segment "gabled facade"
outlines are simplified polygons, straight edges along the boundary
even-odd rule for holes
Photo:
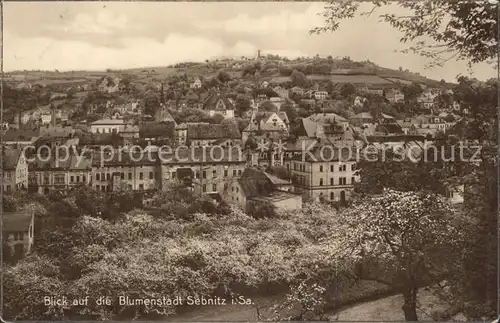
[[[205,101],[203,105],[203,109],[208,112],[209,116],[213,116],[217,114],[221,114],[225,119],[234,118],[234,102],[226,97],[218,93],[214,93],[208,97]]]
[[[0,147],[2,149],[3,159],[3,174],[2,183],[4,190],[4,192],[8,193],[14,191],[23,189],[24,190],[28,189],[28,164],[23,150],[15,148]]]

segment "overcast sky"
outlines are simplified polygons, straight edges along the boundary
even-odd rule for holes
[[[379,23],[376,14],[370,17],[360,16],[342,22],[340,29],[333,34],[308,35],[310,28],[323,25],[323,19],[316,14],[323,10],[323,4],[315,2],[148,2],[4,2],[4,71],[37,69],[48,70],[73,70],[162,66],[184,61],[200,61],[220,56],[255,56],[258,48],[264,53],[285,55],[289,57],[321,55],[349,56],[354,60],[370,60],[381,66],[392,68],[403,67],[438,80],[454,81],[457,74],[469,74],[466,63],[453,61],[446,64],[445,68],[424,69],[425,59],[413,54],[401,54],[393,51],[408,46],[399,43],[400,33],[385,23]],[[497,75],[495,67],[486,64],[473,67],[473,75],[481,80]],[[394,6],[380,13],[399,10]],[[368,9],[369,4],[362,4]]]

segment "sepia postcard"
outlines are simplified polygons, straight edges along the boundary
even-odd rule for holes
[[[137,320],[181,322],[290,321],[495,321],[498,316],[498,126],[498,27],[498,0],[347,1],[319,2],[134,2],[3,2],[0,156],[1,232],[0,319],[8,321],[124,321]]]

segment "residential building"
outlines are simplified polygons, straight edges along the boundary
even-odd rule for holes
[[[381,89],[371,89],[367,87],[365,87],[358,90],[362,93],[371,94],[382,96],[384,96],[384,91]]]
[[[203,105],[203,109],[208,112],[210,116],[214,116],[216,114],[220,114],[226,118],[234,118],[234,102],[230,99],[218,93],[214,93],[208,97],[205,101]]]
[[[177,142],[179,145],[185,145],[187,141],[187,136],[188,126],[186,123],[182,123],[175,126],[175,130],[176,134]]]
[[[304,95],[304,91],[301,87],[297,86],[296,86],[290,89],[291,94],[292,93],[303,96]]]
[[[200,89],[202,87],[202,83],[200,79],[198,78],[196,79],[195,79],[193,83],[190,86],[191,88],[196,89]]]
[[[179,180],[184,181],[192,186],[194,192],[198,194],[218,193],[221,194],[228,185],[228,182],[233,178],[238,178],[241,176],[246,164],[246,157],[239,146],[231,147],[200,147],[180,148],[173,152],[164,152],[161,157],[161,174],[164,187],[172,180]]]
[[[385,92],[385,97],[389,102],[393,103],[404,102],[405,97],[403,93],[400,91],[396,89],[390,89]]]
[[[118,151],[117,149],[114,153],[103,156],[99,155],[95,155],[92,163],[92,185],[96,190],[106,192],[127,190],[144,191],[156,190],[161,188],[160,160],[157,152],[153,151],[126,150]]]
[[[28,189],[28,164],[23,150],[17,148],[13,148],[1,147],[3,156],[3,175],[2,184],[5,192],[9,193],[10,192],[18,190],[24,190]]]
[[[256,135],[269,134],[275,137],[286,137],[289,132],[289,125],[290,123],[287,116],[285,112],[258,112],[258,110],[254,109],[250,119],[250,121],[246,128],[243,131],[242,138],[243,144],[247,140],[250,135]]]
[[[383,122],[396,122],[395,118],[389,115],[382,113],[378,121],[370,112],[361,112],[351,117],[349,120],[352,125],[359,127],[367,127]]]
[[[29,163],[30,172],[29,173],[29,191],[41,194],[47,194],[54,191],[65,193],[74,188],[81,185],[91,185],[92,157],[91,153],[80,153],[79,155],[72,151],[68,155],[52,156],[40,156]]]
[[[123,119],[102,119],[91,123],[90,128],[91,133],[118,133],[123,131],[125,127],[125,123]]]
[[[331,146],[323,146],[314,150],[303,151],[301,155],[285,161],[285,165],[290,172],[294,183],[296,192],[301,192],[305,198],[316,200],[324,200],[345,202],[349,199],[352,192],[354,183],[359,180],[359,176],[355,175],[356,159],[356,151],[350,151],[347,149],[336,149]]]
[[[466,187],[462,184],[463,185],[457,185],[453,187],[446,188],[445,193],[445,195],[448,200],[450,204],[455,205],[464,203],[464,187]]]
[[[428,109],[432,109],[435,105],[435,99],[439,96],[439,92],[428,89],[422,93],[421,94],[417,99],[417,102],[423,106],[423,108]]]
[[[288,99],[289,97],[289,90],[287,89],[285,89],[280,86],[277,86],[273,88],[273,91],[277,94],[282,98],[284,99]]]
[[[123,129],[124,130],[119,133],[121,138],[123,138],[123,142],[125,146],[130,145],[137,139],[140,137],[140,128],[138,125],[130,124],[125,124],[125,125]]]
[[[237,205],[245,212],[252,212],[256,205],[260,203],[268,203],[275,207],[276,210],[294,210],[302,208],[302,196],[288,191],[279,190],[269,177],[262,171],[250,168],[246,168],[240,178],[233,178],[225,188],[222,194],[223,199],[229,203]]]
[[[422,114],[411,118],[410,122],[416,130],[416,134],[423,135],[431,134],[433,136],[438,132],[442,132],[444,133],[456,123],[454,122],[448,123],[442,118],[438,116],[431,114],[426,115]]]
[[[354,100],[354,103],[353,103],[355,107],[363,107],[364,105],[367,101],[367,99],[363,97],[357,96],[356,96]]]
[[[3,254],[3,259],[5,260],[9,258],[8,256],[13,256],[14,259],[20,259],[32,251],[34,240],[34,214],[31,212],[7,212],[3,211],[2,218],[3,223],[2,230],[4,241],[10,250],[10,255]]]
[[[326,91],[315,91],[313,94],[315,100],[325,100],[328,96],[328,92]]]

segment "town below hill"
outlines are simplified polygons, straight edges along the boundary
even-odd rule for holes
[[[57,72],[30,71],[10,73],[4,77],[2,138],[3,200],[3,255],[5,271],[5,310],[11,319],[150,319],[191,312],[193,307],[161,303],[158,297],[165,295],[242,301],[260,319],[270,316],[270,320],[325,320],[326,313],[336,312],[343,307],[397,294],[404,296],[393,300],[404,303],[402,314],[409,321],[417,321],[418,291],[437,284],[437,294],[446,301],[446,311],[436,310],[426,317],[449,319],[460,313],[474,320],[488,311],[479,308],[493,299],[495,274],[493,242],[486,250],[483,238],[496,230],[497,190],[495,157],[497,82],[460,77],[457,84],[431,80],[408,71],[383,69],[370,62],[353,62],[347,57],[289,59],[269,55],[264,57],[218,60],[145,69]],[[66,295],[76,300],[91,293],[92,303],[61,308],[51,298],[46,305],[40,300],[47,295]],[[456,295],[466,289],[478,290],[479,304],[469,304]],[[269,311],[260,309],[252,300],[278,298]],[[112,307],[97,303],[101,296],[115,299]],[[137,307],[116,302],[125,295]],[[402,151],[406,153],[397,160],[390,158]],[[147,299],[157,307],[138,302]],[[403,242],[403,252],[393,246]]]

